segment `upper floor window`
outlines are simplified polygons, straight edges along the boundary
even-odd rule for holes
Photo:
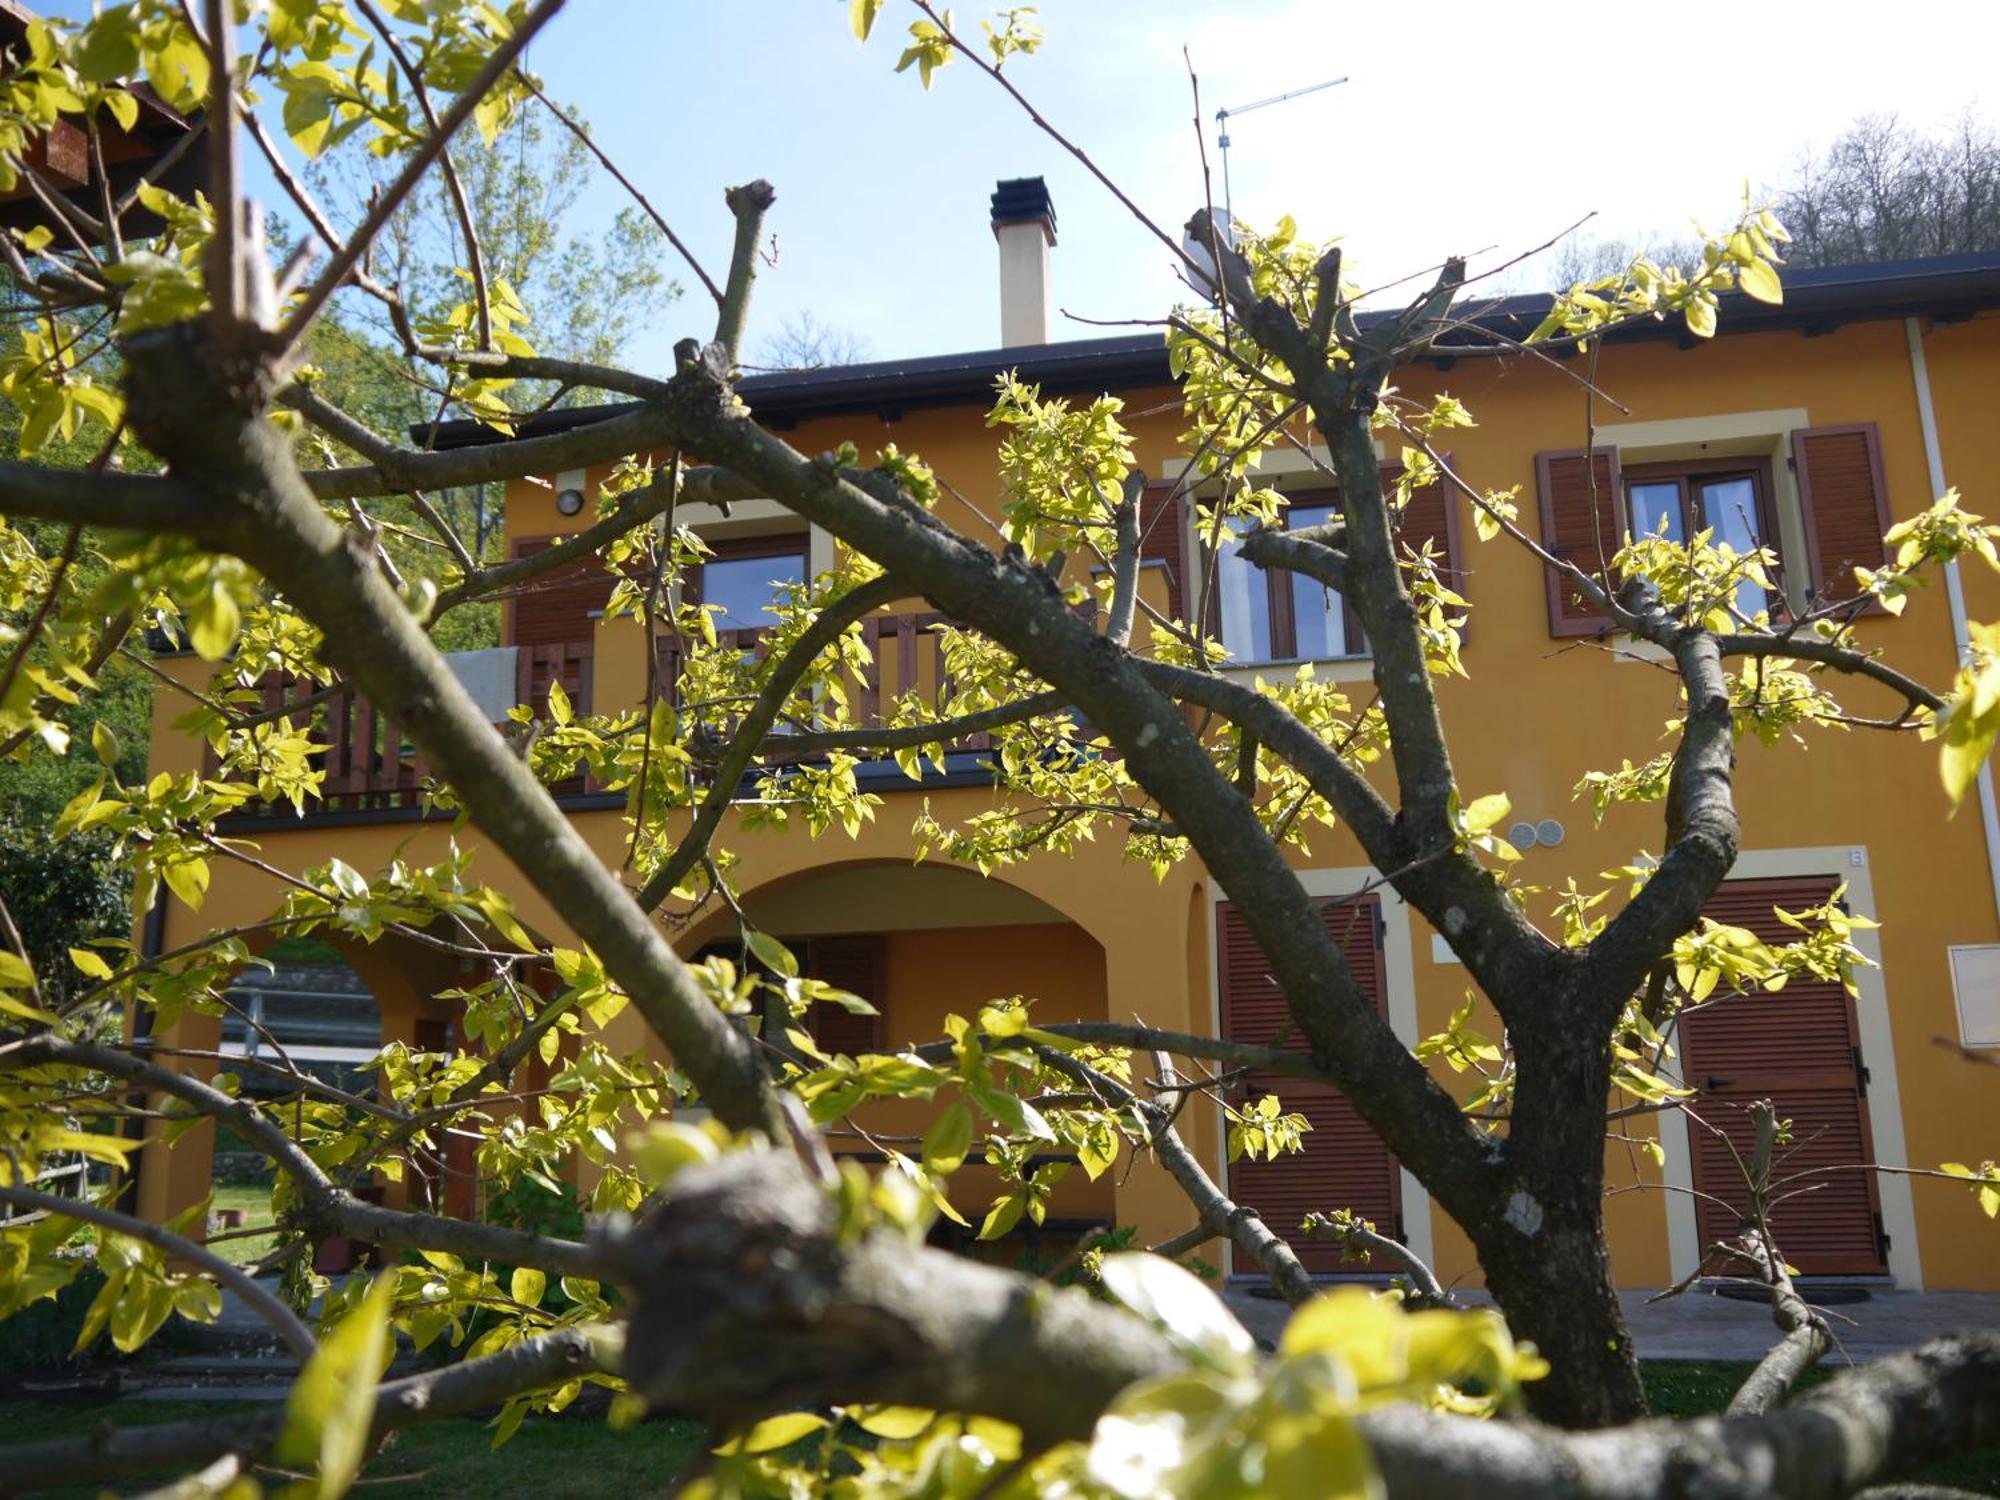
[[[1657,535],[1682,544],[1703,530],[1712,532],[1712,541],[1745,555],[1765,546],[1775,553],[1779,548],[1778,531],[1771,506],[1771,469],[1767,459],[1720,459],[1630,466],[1623,471],[1625,490],[1634,529],[1639,535]],[[1763,586],[1746,578],[1736,588],[1735,608],[1746,620],[1773,603]]]
[[[1726,435],[1739,456],[1667,459],[1666,450],[1602,445],[1590,450],[1551,450],[1535,456],[1542,543],[1558,559],[1598,577],[1629,535],[1659,534],[1682,542],[1704,528],[1740,552],[1760,547],[1778,556],[1782,579],[1770,595],[1747,580],[1739,589],[1735,606],[1747,617],[1767,607],[1780,612],[1802,612],[1858,599],[1857,568],[1880,568],[1891,517],[1878,430],[1871,422],[1754,433],[1739,429]],[[1549,631],[1557,636],[1605,634],[1613,626],[1567,577],[1545,568]],[[1863,601],[1856,608],[1871,614],[1881,606]],[[1675,439],[1680,452],[1700,441]]]
[[[802,534],[716,540],[710,543],[713,553],[687,578],[686,593],[690,602],[716,607],[714,624],[719,633],[759,632],[775,624],[774,605],[786,596],[789,587],[803,584],[807,575],[807,540]]]
[[[1240,663],[1325,659],[1363,654],[1367,648],[1358,622],[1338,592],[1307,576],[1279,569],[1261,570],[1242,557],[1234,539],[1224,542],[1219,556],[1220,628],[1222,642]],[[1335,520],[1340,513],[1330,494],[1321,490],[1293,493],[1283,523],[1287,530],[1303,530]]]

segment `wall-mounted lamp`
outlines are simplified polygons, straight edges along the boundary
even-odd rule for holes
[[[584,508],[585,498],[583,491],[579,488],[564,488],[558,492],[555,498],[556,508],[561,515],[568,517],[580,514]]]

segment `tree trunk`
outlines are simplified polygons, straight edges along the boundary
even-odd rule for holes
[[[1573,1025],[1565,1029],[1545,1020],[1520,1027],[1515,1036],[1520,1068],[1505,1155],[1504,1185],[1492,1210],[1477,1223],[1468,1226],[1490,1289],[1518,1339],[1532,1341],[1553,1368],[1527,1389],[1534,1416],[1571,1429],[1618,1424],[1644,1416],[1648,1409],[1630,1336],[1617,1298],[1603,1224],[1606,1077],[1610,1066],[1609,1038]],[[1551,1008],[1574,1014],[1585,1008],[1572,1002]]]
[[[1526,1387],[1530,1411],[1540,1420],[1567,1428],[1591,1428],[1626,1422],[1646,1414],[1647,1404],[1632,1343],[1614,1287],[1599,1214],[1579,1223],[1572,1217],[1581,1205],[1548,1208],[1539,1231],[1530,1235],[1503,1224],[1493,1239],[1512,1243],[1480,1245],[1480,1258],[1488,1286],[1517,1339],[1532,1342],[1552,1366],[1548,1375]],[[1533,1221],[1527,1193],[1515,1195],[1514,1217],[1524,1223]]]

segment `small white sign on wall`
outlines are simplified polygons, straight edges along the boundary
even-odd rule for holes
[[[1948,950],[1952,970],[1961,1041],[1967,1047],[2000,1048],[2000,944],[1954,946]]]

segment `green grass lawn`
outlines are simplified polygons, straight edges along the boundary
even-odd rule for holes
[[[579,1415],[552,1419],[528,1418],[512,1440],[496,1454],[491,1449],[491,1430],[477,1419],[460,1418],[419,1425],[397,1434],[364,1472],[367,1483],[353,1493],[441,1500],[513,1500],[513,1496],[573,1500],[610,1496],[638,1500],[670,1494],[672,1480],[700,1450],[701,1429],[690,1423],[657,1420],[614,1434],[597,1418]],[[102,1403],[0,1402],[0,1443],[75,1435],[103,1424],[107,1415]],[[116,1411],[120,1427],[215,1417],[245,1410],[241,1405],[125,1401]],[[29,1492],[56,1500],[91,1500],[106,1492],[99,1485]],[[114,1493],[137,1494],[150,1484],[136,1481],[115,1487]]]
[[[672,1479],[697,1455],[701,1434],[692,1424],[658,1420],[615,1434],[596,1417],[577,1415],[554,1419],[530,1419],[497,1455],[490,1450],[491,1429],[469,1417],[426,1424],[401,1432],[366,1470],[366,1478],[381,1482],[384,1495],[421,1495],[427,1500],[565,1500],[607,1496],[638,1500],[669,1494]],[[1738,1364],[1660,1362],[1644,1366],[1647,1389],[1659,1415],[1682,1417],[1721,1410],[1749,1368]],[[107,1418],[101,1403],[0,1402],[0,1443],[25,1436],[53,1438],[89,1430]],[[2000,1496],[2000,1452],[1991,1451],[1941,1466],[1917,1478]],[[115,1414],[121,1427],[207,1417],[241,1408],[127,1401]],[[95,1486],[45,1492],[62,1500],[84,1500],[103,1492]],[[136,1482],[121,1489],[134,1494],[147,1486]]]
[[[271,1190],[268,1186],[244,1186],[216,1184],[210,1213],[234,1208],[244,1212],[244,1228],[272,1224],[273,1218],[270,1210]],[[276,1235],[266,1234],[227,1238],[214,1243],[212,1249],[221,1258],[235,1265],[251,1265],[271,1252],[276,1242]]]

